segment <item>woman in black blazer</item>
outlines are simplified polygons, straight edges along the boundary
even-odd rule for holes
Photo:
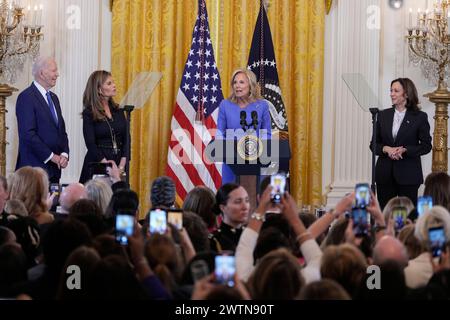
[[[126,156],[128,148],[126,136],[127,134],[127,121],[123,111],[114,101],[113,98],[116,94],[116,87],[111,75],[108,71],[100,70],[92,73],[88,80],[83,98],[83,103],[84,109],[82,113],[83,121],[83,134],[87,149],[79,182],[84,183],[92,178],[90,163],[95,162],[106,162],[110,160],[114,161],[121,171],[123,172],[128,164]]]
[[[425,112],[420,111],[417,90],[413,82],[406,77],[392,80],[390,94],[394,107],[380,111],[378,116],[375,154],[379,156],[376,165],[376,178],[378,199],[382,209],[390,199],[397,196],[408,196],[415,205],[417,201],[418,186],[423,183],[423,176],[420,156],[429,153],[432,148],[429,123]]]

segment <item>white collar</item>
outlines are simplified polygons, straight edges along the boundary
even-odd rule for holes
[[[46,96],[47,90],[35,80],[34,79],[33,83],[41,94],[42,95],[46,98]]]

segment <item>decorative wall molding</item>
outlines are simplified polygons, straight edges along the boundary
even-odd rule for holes
[[[371,114],[360,107],[350,91],[342,79],[342,73],[361,73],[365,78],[375,93],[378,94],[379,74],[380,29],[369,27],[368,20],[379,5],[380,0],[348,0],[338,2],[335,7],[326,18],[325,83],[324,94],[324,129],[323,184],[325,188],[327,206],[332,206],[346,193],[352,191],[356,182],[370,182],[371,176],[371,154],[369,148],[371,136]]]

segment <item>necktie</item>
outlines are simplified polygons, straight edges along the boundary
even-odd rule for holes
[[[57,126],[58,124],[58,119],[57,117],[55,108],[53,102],[51,98],[50,92],[49,91],[46,93],[48,105],[54,121]]]

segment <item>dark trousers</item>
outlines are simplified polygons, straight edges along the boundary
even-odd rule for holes
[[[417,205],[417,201],[418,189],[420,185],[400,185],[395,182],[390,183],[392,184],[377,184],[377,197],[382,211],[383,210],[388,201],[393,198],[399,196],[405,196],[409,198],[413,203],[415,207]]]

